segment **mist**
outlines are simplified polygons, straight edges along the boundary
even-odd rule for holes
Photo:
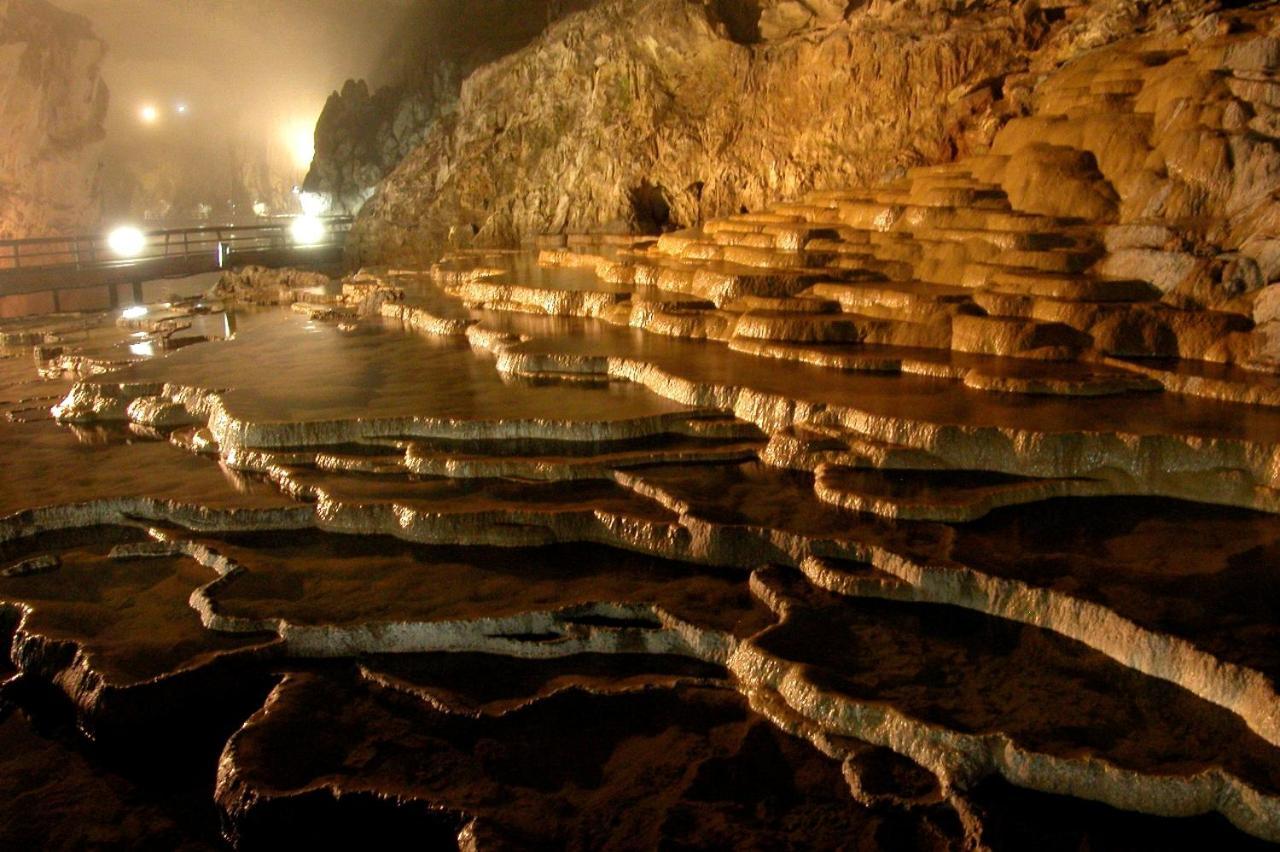
[[[102,178],[104,221],[138,220],[175,225],[191,221],[240,221],[257,216],[295,212],[299,203],[293,188],[300,184],[310,164],[314,126],[328,95],[348,78],[370,77],[414,0],[54,0],[64,9],[85,15],[109,49],[102,73],[111,92]]]

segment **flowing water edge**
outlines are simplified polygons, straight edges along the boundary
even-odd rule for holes
[[[79,314],[3,323],[0,367],[0,624],[10,644],[0,720],[3,846],[55,843],[83,830],[96,843],[167,849],[339,842],[492,848],[1247,848],[1280,840],[1280,652],[1276,652],[1280,414],[1270,407],[1152,388],[1148,372],[891,346],[786,344],[766,353],[734,341],[645,330],[660,312],[678,318],[695,296],[611,284],[585,268],[539,266],[530,255],[475,253],[425,271],[370,270],[333,289],[248,288],[153,304],[145,318]],[[1056,383],[1057,392],[1004,392],[1006,383]],[[630,301],[627,321],[606,315],[622,294]]]

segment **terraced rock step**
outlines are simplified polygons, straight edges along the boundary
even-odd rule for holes
[[[664,629],[677,624],[729,636],[750,635],[770,618],[750,596],[744,572],[667,561],[597,546],[575,544],[517,550],[487,547],[421,547],[381,537],[355,537],[308,532],[289,535],[256,533],[207,543],[238,568],[201,592],[195,603],[215,630],[239,632],[268,628],[285,636],[293,654],[333,656],[384,651],[497,650],[519,656],[562,656],[595,647],[619,651],[666,643],[665,651],[696,655],[683,638]],[[423,584],[441,591],[423,597]],[[521,642],[519,636],[542,636],[537,642]]]
[[[260,632],[236,636],[208,632],[188,603],[193,592],[216,576],[209,569],[178,551],[154,546],[140,530],[124,527],[89,527],[24,539],[5,546],[4,564],[10,565],[24,553],[56,555],[56,565],[47,571],[0,575],[0,602],[15,624],[8,655],[22,676],[54,684],[74,707],[82,727],[103,737],[121,736],[120,729],[140,731],[182,710],[199,715],[202,703],[227,690],[230,683],[252,679],[244,673],[259,661],[274,657],[279,642],[273,634]]]
[[[908,839],[918,848],[946,847],[945,829],[921,824],[902,813],[881,815],[855,803],[845,792],[839,765],[798,739],[780,733],[728,689],[701,686],[651,687],[616,696],[571,689],[498,714],[473,717],[422,704],[399,691],[366,683],[344,683],[297,675],[284,681],[267,705],[228,745],[222,761],[217,797],[239,842],[257,845],[296,834],[299,817],[317,837],[341,837],[353,822],[316,796],[348,800],[394,788],[394,798],[381,797],[379,824],[404,818],[442,840],[461,832],[476,842],[528,845],[598,845],[622,832],[642,846],[670,843],[706,848],[760,841],[783,843],[799,839],[820,846]],[[364,777],[338,781],[339,770],[361,752],[386,754]],[[299,729],[311,733],[304,741],[294,738]],[[495,751],[485,743],[508,744]]]
[[[884,848],[888,849],[1243,848],[1280,841],[1280,706],[1275,565],[1280,561],[1280,300],[1275,11],[1264,6],[1192,16],[1163,5],[1159,25],[1137,32],[1109,7],[1055,1],[1017,15],[1045,29],[1043,52],[954,99],[947,136],[884,165],[880,183],[814,189],[781,164],[775,182],[795,197],[655,235],[560,233],[537,240],[538,250],[462,248],[430,264],[371,267],[343,278],[252,270],[227,275],[211,294],[151,306],[142,320],[94,314],[0,323],[0,589],[3,767],[44,775],[32,824],[112,819],[106,842],[134,843],[131,819],[154,819],[158,838],[200,846],[216,823],[241,847],[413,842],[444,847]],[[0,845],[30,843],[0,807]],[[653,174],[674,221],[692,208]],[[824,51],[834,34],[825,28],[786,41]],[[900,9],[845,10],[891,28]],[[138,755],[141,775],[110,776],[119,755]],[[770,4],[762,27],[801,4]]]
[[[466,652],[444,652],[436,653],[375,655],[361,663],[360,676],[368,683],[419,696],[455,714],[498,716],[562,692],[581,690],[597,695],[624,694],[656,688],[673,688],[683,684],[725,685],[723,668],[687,656],[640,654],[578,654],[544,661]],[[474,675],[479,669],[494,676],[478,680]]]
[[[783,619],[745,643],[730,662],[730,669],[745,678],[766,677],[794,710],[835,731],[895,748],[962,788],[988,774],[998,773],[1023,786],[1061,792],[1151,813],[1186,815],[1217,809],[1245,830],[1273,839],[1279,835],[1276,749],[1246,730],[1240,719],[1171,685],[1125,669],[1097,652],[1043,630],[949,608],[864,600],[855,605],[817,592],[793,576],[770,574],[756,579]],[[1189,729],[1206,732],[1202,741],[1188,734]],[[1057,697],[1070,694],[1074,702],[1065,706]],[[1088,733],[1079,729],[1081,719],[1088,719]]]
[[[913,167],[885,185],[834,187],[663,235],[651,247],[635,246],[595,265],[613,303],[606,311],[575,305],[544,290],[539,304],[551,313],[593,316],[667,335],[730,340],[758,338],[829,343],[867,342],[1028,357],[1027,334],[976,333],[952,326],[985,315],[996,325],[1060,323],[1079,332],[1078,342],[1053,356],[1068,359],[1107,356],[1185,359],[1271,370],[1275,295],[1274,228],[1267,206],[1275,172],[1274,125],[1274,70],[1266,56],[1274,22],[1268,11],[1258,9],[1224,18],[1217,36],[1192,29],[1150,34],[1090,52],[1053,72],[1017,78],[995,109],[1009,119],[984,149],[950,163]],[[680,319],[636,310],[627,285],[693,293],[714,303]],[[1169,390],[1266,402],[1246,389],[1172,381]],[[839,315],[796,309],[802,300],[839,294]],[[748,296],[789,299],[792,305],[752,306],[741,301]],[[882,322],[869,332],[864,323],[868,310]],[[937,325],[929,334],[916,327],[924,321]],[[887,294],[908,287],[911,298]]]
[[[1108,493],[1112,486],[1104,480],[1080,479],[1032,479],[985,472],[955,471],[872,470],[824,464],[816,470],[814,489],[820,499],[846,509],[911,520],[968,521],[985,516],[996,507],[1032,503],[1063,496],[1088,496]]]

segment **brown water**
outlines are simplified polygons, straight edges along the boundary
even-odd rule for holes
[[[0,621],[14,678],[0,694],[6,804],[0,807],[0,847],[73,847],[72,821],[106,844],[167,848],[354,843],[474,843],[476,848],[971,848],[1135,848],[1146,841],[1240,848],[1280,835],[1280,751],[1267,727],[1268,695],[1235,701],[1176,671],[1157,678],[1107,651],[1107,637],[1010,609],[994,616],[973,600],[938,601],[939,590],[999,579],[1092,605],[1270,681],[1275,677],[1277,522],[1271,513],[1158,498],[1141,474],[1115,480],[1118,497],[1033,501],[962,524],[896,520],[824,503],[814,482],[887,500],[951,503],[1037,481],[1035,471],[1009,471],[1009,434],[1061,436],[1044,454],[1090,454],[1097,435],[1159,435],[1195,448],[1203,438],[1242,439],[1264,455],[1280,437],[1280,414],[1271,409],[1147,391],[1097,399],[977,392],[956,379],[829,369],[738,353],[719,343],[662,337],[592,319],[471,310],[425,277],[399,278],[408,302],[441,317],[472,318],[486,335],[439,337],[375,316],[320,322],[283,307],[241,307],[193,317],[192,344],[165,349],[104,317],[14,324],[1,332],[50,335],[39,352],[14,336],[0,363]],[[896,350],[862,353],[921,359],[1020,378],[1088,378],[1093,369]],[[572,291],[602,288],[589,270],[544,270],[522,255],[479,259],[525,286]],[[186,424],[158,427],[127,420],[126,403],[155,394],[192,401]],[[80,380],[76,393],[102,407],[61,425],[47,413]],[[753,393],[814,420],[798,430],[744,402]],[[555,356],[545,376],[514,376],[498,366],[520,355]],[[900,560],[943,577],[925,594],[888,572]],[[75,356],[122,368],[80,377],[48,367]],[[1154,441],[1134,448],[1135,469],[1160,469],[1169,447]],[[897,423],[904,445],[866,440],[856,424]],[[1208,778],[1220,786],[1188,805],[1177,791]],[[1248,814],[1231,804],[1253,795],[1265,802]],[[780,451],[809,428],[804,452]]]

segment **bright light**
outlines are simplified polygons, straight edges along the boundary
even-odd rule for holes
[[[321,216],[327,213],[330,206],[330,202],[328,196],[322,193],[306,192],[300,192],[299,197],[300,204],[305,215],[315,217]]]
[[[132,320],[141,318],[148,314],[148,308],[145,306],[135,306],[124,309],[122,313],[123,318]]]
[[[309,169],[314,156],[314,128],[311,124],[299,122],[293,122],[286,125],[283,129],[283,138],[295,166],[300,169]]]
[[[131,258],[141,254],[146,245],[146,237],[138,228],[130,226],[121,226],[110,232],[107,238],[108,248],[116,255],[123,258]]]
[[[149,104],[141,106],[138,114],[140,120],[146,124],[155,124],[159,118],[159,112],[154,105]]]
[[[326,227],[322,221],[312,216],[304,215],[295,218],[290,228],[291,237],[296,244],[303,246],[315,245],[323,241],[326,235]]]
[[[259,217],[266,217],[269,213],[269,206],[264,202],[260,201],[256,201],[252,206],[254,214]]]
[[[177,113],[184,114],[188,111],[188,106],[184,103],[178,103],[175,108]]]

